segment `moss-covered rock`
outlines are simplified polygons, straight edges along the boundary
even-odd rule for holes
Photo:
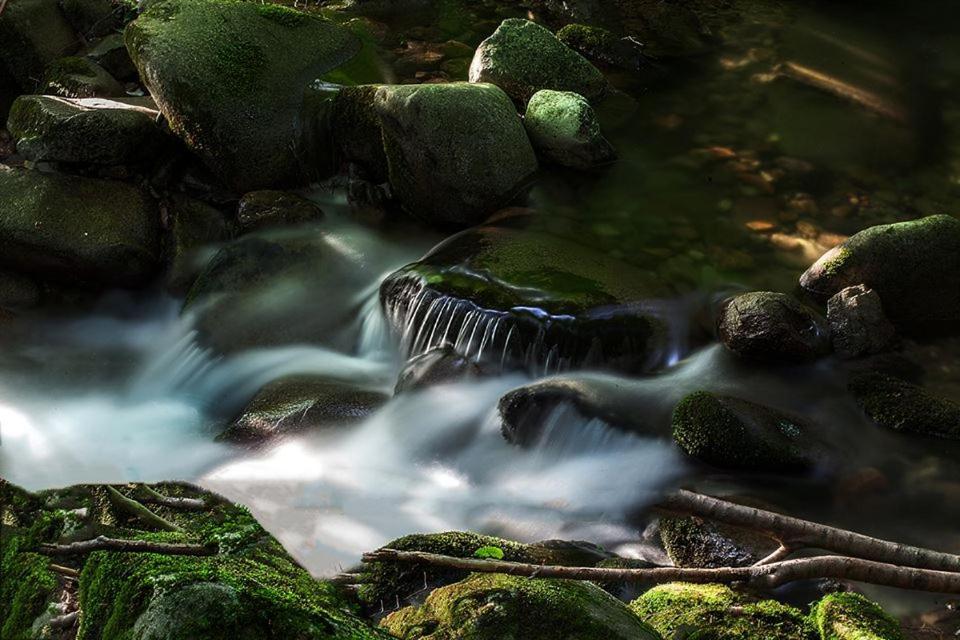
[[[130,55],[173,131],[208,164],[211,170],[240,192],[290,183],[301,183],[317,177],[318,169],[300,160],[314,156],[312,123],[314,114],[305,109],[305,93],[309,82],[350,59],[361,48],[358,39],[349,31],[327,20],[278,5],[226,0],[166,0],[155,2],[126,28],[125,37]]]
[[[879,425],[897,431],[954,439],[960,439],[960,406],[952,401],[934,396],[919,386],[880,372],[864,372],[852,375],[848,386],[850,391],[867,416]]]
[[[786,294],[770,292],[752,292],[737,296],[726,303],[718,319],[717,330],[719,339],[728,350],[745,359],[770,363],[799,363],[811,361],[828,353],[830,348],[830,333],[825,319],[817,313]]]
[[[534,579],[496,574],[477,574],[463,581],[433,591],[422,606],[403,609],[386,617],[380,624],[395,636],[409,640],[425,639],[434,640],[500,640],[504,638],[520,638],[530,640],[659,640],[659,635],[633,615],[625,605],[595,585],[583,582]]]
[[[616,157],[616,153],[601,131],[599,122],[593,109],[584,97],[576,93],[542,90],[532,96],[527,106],[524,122],[526,129],[535,148],[541,156],[550,162],[572,168],[585,170],[612,162]]]
[[[815,640],[817,636],[807,618],[798,609],[770,600],[756,602],[735,592],[725,585],[713,584],[698,585],[685,583],[669,583],[652,588],[629,605],[636,615],[657,630],[664,638],[687,637],[702,640]]]
[[[750,566],[774,551],[778,545],[772,539],[757,532],[707,521],[695,517],[683,516],[681,517],[662,517],[659,521],[660,536],[665,550],[673,563],[680,567],[709,568]]]
[[[65,15],[76,31],[86,40],[90,40],[103,37],[123,29],[125,25],[135,18],[137,3],[133,0],[61,0],[61,6]]]
[[[69,98],[95,98],[126,97],[125,88],[104,69],[90,59],[81,57],[66,57],[58,60],[48,66],[44,78],[43,93]]]
[[[49,96],[20,96],[12,107],[7,127],[17,144],[18,153],[31,160],[91,164],[119,165],[141,162],[155,157],[168,139],[156,123],[157,112],[149,99],[72,99]]]
[[[29,171],[0,166],[0,262],[11,269],[42,278],[94,286],[134,286],[143,284],[157,274],[160,264],[159,215],[155,202],[141,189],[124,183]]]
[[[825,300],[847,287],[863,284],[877,292],[886,314],[899,330],[910,335],[955,334],[960,326],[960,220],[948,215],[936,215],[912,221],[872,227],[858,233],[825,254],[803,274],[800,281],[801,287]]]
[[[362,420],[370,415],[390,398],[384,393],[359,387],[320,376],[290,376],[273,381],[258,392],[243,411],[217,439],[244,444],[259,444],[268,440],[303,431],[348,424]]]
[[[674,440],[685,453],[705,463],[726,469],[773,472],[796,472],[810,469],[817,459],[816,447],[811,441],[807,426],[795,418],[764,406],[742,399],[701,391],[686,396],[674,409],[672,423]]]
[[[246,232],[267,228],[317,222],[323,218],[323,211],[312,201],[290,192],[267,190],[246,193],[240,200],[237,215],[237,221],[241,231]]]
[[[17,534],[8,523],[0,524],[0,610],[0,637],[11,640],[33,640],[32,628],[36,619],[42,615],[55,600],[58,584],[57,576],[49,570],[49,558],[30,551],[32,543],[27,534]]]
[[[602,27],[573,23],[565,26],[556,33],[558,39],[566,45],[592,62],[621,68],[635,73],[646,71],[652,75],[658,68],[644,55],[644,48],[634,39],[619,37],[611,31]]]
[[[810,616],[813,624],[820,636],[821,640],[903,640],[904,635],[897,620],[883,611],[880,606],[857,593],[847,592],[827,595],[813,606]]]
[[[548,29],[528,20],[513,18],[504,21],[493,34],[479,45],[471,65],[469,77],[471,82],[491,83],[501,88],[517,102],[524,104],[538,91],[545,89],[575,92],[590,100],[600,97],[606,88],[606,81],[602,73],[578,53],[564,44]]]
[[[48,65],[65,55],[69,55],[79,48],[80,40],[73,31],[60,9],[58,0],[19,0],[8,4],[0,16],[0,61],[25,92],[34,92],[42,86],[40,82]]]
[[[512,202],[526,191],[537,168],[537,159],[514,107],[504,92],[490,84],[449,83],[441,84],[382,86],[375,95],[375,107],[383,127],[383,138],[388,161],[390,184],[398,199],[410,214],[427,222],[448,226],[467,226],[479,223],[492,213]]]

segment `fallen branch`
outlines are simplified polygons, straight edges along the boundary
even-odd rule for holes
[[[181,531],[180,527],[159,516],[139,502],[125,496],[114,488],[110,486],[106,486],[112,504],[118,509],[140,520],[149,525],[161,530],[176,532]]]
[[[761,532],[778,541],[784,546],[793,551],[803,548],[818,549],[856,558],[902,566],[951,572],[960,570],[960,556],[888,541],[821,524],[734,503],[681,489],[654,506],[656,510],[674,515],[691,515],[716,522]]]
[[[129,553],[154,553],[168,555],[207,556],[217,555],[217,548],[202,545],[183,543],[161,543],[143,540],[114,539],[100,536],[94,539],[61,545],[57,544],[40,544],[38,551],[43,554],[53,556],[65,556],[82,555],[98,551],[105,551]]]
[[[201,499],[165,496],[156,491],[148,485],[139,485],[148,495],[140,501],[150,504],[154,504],[168,508],[173,509],[196,511],[202,511],[208,508],[207,503]]]
[[[771,589],[800,580],[831,578],[844,579],[896,588],[943,593],[960,593],[960,573],[905,567],[862,559],[837,556],[822,556],[783,561],[752,567],[706,568],[661,567],[644,569],[630,569],[544,565],[471,558],[460,558],[422,552],[406,552],[386,548],[363,555],[364,562],[388,562],[434,566],[483,573],[499,573],[529,577],[586,580],[601,582],[642,582],[661,583],[678,581],[696,583],[743,583],[753,588]]]
[[[51,564],[47,567],[51,572],[56,573],[71,579],[75,579],[79,578],[80,572],[75,569],[56,564]]]

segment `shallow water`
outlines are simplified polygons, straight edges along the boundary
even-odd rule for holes
[[[640,534],[647,522],[637,514],[662,491],[679,484],[756,496],[803,516],[938,549],[958,552],[958,445],[888,434],[866,421],[844,390],[845,365],[830,358],[809,367],[774,369],[742,365],[711,342],[678,341],[658,374],[626,381],[598,372],[564,372],[599,390],[623,411],[645,416],[643,433],[624,433],[562,405],[552,416],[540,440],[528,450],[512,447],[501,438],[495,408],[502,394],[531,380],[530,375],[508,374],[482,383],[454,384],[396,397],[363,423],[285,441],[274,448],[253,452],[217,444],[212,439],[262,385],[290,373],[318,373],[390,392],[401,366],[400,336],[390,336],[375,295],[382,277],[420,256],[442,237],[419,229],[386,231],[352,221],[342,211],[312,233],[325,233],[355,268],[350,277],[322,283],[332,328],[319,344],[253,349],[220,356],[198,345],[192,317],[179,315],[182,302],[157,292],[109,294],[94,308],[53,318],[25,316],[0,339],[0,476],[33,489],[77,483],[178,479],[196,481],[246,504],[313,573],[331,574],[392,537],[416,531],[472,529],[524,540],[556,538],[593,540],[621,553],[656,558],[656,551]],[[727,46],[648,88],[622,83],[638,97],[635,112],[608,132],[622,159],[608,171],[594,176],[546,175],[530,196],[539,213],[525,222],[537,232],[568,236],[660,276],[677,288],[676,299],[718,300],[733,292],[755,289],[791,291],[803,269],[849,234],[875,224],[958,210],[960,166],[960,44],[942,18],[954,13],[939,3],[879,9],[833,3],[815,8],[777,8],[731,27]],[[704,471],[685,461],[669,441],[669,412],[682,395],[701,388],[734,394],[802,415],[837,455],[812,477],[746,477]],[[923,368],[927,386],[960,401],[957,344],[905,345],[904,352]],[[807,69],[861,90],[859,103],[813,83]],[[343,210],[340,195],[317,194],[327,211]],[[711,323],[689,311],[673,321],[684,326]],[[902,594],[884,592],[885,602],[906,607]]]

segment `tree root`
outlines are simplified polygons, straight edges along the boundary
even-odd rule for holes
[[[131,553],[154,553],[168,555],[206,556],[216,555],[218,551],[215,547],[185,543],[160,543],[144,540],[137,540],[115,539],[100,536],[94,539],[61,545],[57,544],[41,544],[38,549],[39,553],[51,556],[66,556],[83,555],[97,551],[105,551]]]

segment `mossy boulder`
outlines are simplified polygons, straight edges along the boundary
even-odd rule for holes
[[[383,547],[403,551],[417,551],[457,557],[474,557],[479,549],[499,549],[505,561],[572,566],[593,566],[612,555],[589,543],[581,542],[553,541],[525,544],[497,537],[465,532],[445,532],[429,534],[412,534],[389,542]],[[467,577],[468,571],[410,564],[375,562],[364,564],[362,576],[363,580],[358,592],[361,601],[375,611],[391,603],[404,602],[424,589],[424,584],[435,587],[451,584]]]
[[[448,83],[440,84],[382,86],[377,91],[374,104],[382,126],[391,188],[404,208],[412,215],[424,221],[443,226],[467,226],[479,223],[492,213],[514,201],[528,189],[537,167],[537,160],[514,106],[504,92],[490,84]]]
[[[496,574],[477,574],[465,580],[433,591],[422,606],[408,608],[392,613],[380,623],[395,636],[409,640],[500,640],[504,638],[521,638],[528,640],[658,640],[660,636],[637,618],[623,603],[591,583],[571,581],[534,579]]]
[[[327,377],[302,375],[285,377],[270,383],[258,392],[242,412],[217,439],[244,444],[260,444],[268,440],[300,432],[322,428],[348,425],[368,417],[388,400],[389,396],[384,393],[333,380]]]
[[[128,49],[141,77],[174,131],[222,179],[240,192],[292,183],[301,183],[317,177],[318,168],[300,159],[313,157],[313,115],[305,99],[308,83],[352,58],[360,50],[360,42],[350,31],[327,20],[279,5],[226,0],[164,0],[151,3],[139,18],[126,27],[125,37]]]
[[[657,367],[667,357],[668,330],[657,302],[670,298],[674,290],[655,275],[560,236],[522,227],[523,221],[516,219],[466,230],[444,241],[420,260],[392,274],[381,287],[381,301],[394,328],[402,335],[408,327],[439,326],[439,330],[414,332],[404,336],[409,355],[417,355],[448,342],[465,357],[493,360],[495,364],[521,365],[551,372],[577,366],[596,366],[637,372]]]
[[[759,404],[738,398],[701,391],[686,396],[674,409],[672,423],[674,440],[686,454],[702,462],[724,469],[784,473],[805,471],[813,467],[818,457],[817,447],[812,441],[808,426],[796,418]]]
[[[960,440],[960,405],[929,393],[921,387],[883,373],[872,371],[854,374],[851,378],[848,387],[854,398],[870,419],[879,425],[897,431]]]
[[[260,229],[317,222],[323,218],[323,211],[313,202],[294,193],[271,190],[248,192],[240,200],[237,215],[237,222],[242,232],[247,232]]]
[[[960,326],[960,220],[948,215],[937,215],[911,221],[871,227],[854,235],[822,256],[800,279],[801,286],[812,294],[825,299],[848,287],[862,284],[874,290],[879,296],[885,313],[901,332],[922,337],[938,334],[955,334]]]
[[[125,25],[135,18],[138,3],[134,0],[61,0],[61,7],[68,20],[77,32],[86,40],[90,40],[103,37],[118,31],[122,31]]]
[[[565,26],[556,33],[557,39],[592,62],[621,68],[635,73],[644,70],[652,72],[658,68],[644,55],[644,48],[634,39],[619,37],[610,30],[597,26],[573,23]]]
[[[159,213],[155,202],[143,190],[125,183],[30,171],[0,166],[0,263],[14,270],[41,278],[100,287],[142,285],[155,276],[160,266]]]
[[[830,335],[826,320],[820,314],[787,295],[773,292],[751,292],[734,297],[726,303],[718,319],[717,332],[721,343],[731,352],[744,359],[768,363],[785,364],[809,362],[827,354],[830,349]]]
[[[813,606],[810,616],[813,624],[820,636],[821,640],[904,640],[904,635],[897,620],[883,611],[881,607],[860,594],[849,592],[828,594]]]
[[[66,57],[58,60],[48,66],[44,78],[44,85],[42,93],[69,98],[94,98],[127,97],[124,87],[104,69],[90,59],[81,57]]]
[[[816,640],[817,636],[807,618],[799,610],[772,600],[753,601],[724,585],[708,584],[669,583],[652,588],[629,605],[636,615],[654,628],[665,638],[695,638],[705,640]]]
[[[25,92],[34,92],[42,86],[40,82],[48,65],[65,55],[75,52],[80,47],[80,40],[74,32],[60,9],[58,0],[18,0],[7,3],[0,17],[0,60]]]
[[[540,156],[552,163],[577,169],[587,170],[616,160],[616,153],[609,141],[603,136],[596,114],[588,101],[577,93],[548,90],[541,90],[532,96],[527,106],[524,123],[531,141]]]
[[[553,33],[544,27],[525,19],[513,18],[504,21],[493,34],[481,43],[477,49],[469,73],[470,82],[491,83],[501,88],[520,104],[526,104],[535,93],[543,89],[575,92],[590,100],[600,97],[606,89],[607,83],[602,73],[581,55],[561,42]]]
[[[774,551],[778,545],[770,538],[754,531],[702,520],[695,517],[684,516],[682,517],[662,517],[659,521],[660,536],[665,550],[673,563],[680,567],[709,568],[750,566]]]
[[[149,99],[72,99],[38,95],[28,95],[17,98],[11,110],[7,127],[17,144],[18,153],[31,160],[90,164],[119,165],[137,163],[154,158],[167,142],[167,138],[155,121],[158,114]]]

